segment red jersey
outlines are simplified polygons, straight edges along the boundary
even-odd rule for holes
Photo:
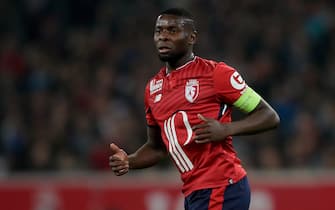
[[[166,68],[162,68],[147,84],[145,92],[145,101],[146,119],[149,126],[159,126],[161,129],[161,135],[168,152],[180,172],[182,180],[184,184],[182,190],[185,196],[198,189],[212,188],[220,186],[225,186],[231,183],[238,181],[246,175],[246,171],[242,168],[241,163],[233,147],[231,137],[221,141],[202,144],[195,143],[192,139],[194,135],[191,128],[194,125],[201,123],[196,114],[201,114],[206,117],[216,119],[223,123],[227,122],[231,122],[232,104],[240,98],[247,86],[244,81],[236,70],[222,62],[220,63],[198,57],[168,74],[166,72]]]

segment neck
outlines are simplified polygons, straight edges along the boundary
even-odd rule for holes
[[[194,57],[195,57],[193,52],[192,51],[185,54],[185,55],[176,61],[174,62],[166,62],[167,73],[171,73],[169,72],[176,70],[177,68],[182,66],[188,62],[194,59]]]

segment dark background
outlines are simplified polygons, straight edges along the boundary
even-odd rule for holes
[[[225,62],[238,70],[250,86],[262,95],[279,112],[281,123],[279,129],[259,135],[235,138],[234,143],[245,167],[249,169],[275,170],[292,169],[335,169],[335,21],[334,1],[298,0],[224,0],[167,1],[161,0],[142,1],[92,0],[1,0],[0,8],[0,170],[10,173],[49,171],[108,171],[109,143],[114,142],[130,153],[146,141],[146,130],[143,105],[143,93],[146,82],[161,66],[153,46],[153,26],[159,12],[170,7],[183,6],[195,15],[199,36],[195,51],[199,56]],[[172,168],[170,163],[164,161],[156,168],[160,170]]]

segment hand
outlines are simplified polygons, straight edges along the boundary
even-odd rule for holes
[[[203,122],[192,127],[192,129],[195,134],[194,139],[196,143],[206,143],[214,141],[219,141],[224,139],[228,136],[226,127],[218,121],[214,119],[204,117],[203,115],[199,114],[198,113],[198,118]]]
[[[128,173],[129,169],[129,167],[128,156],[126,152],[113,143],[109,145],[112,153],[110,157],[109,155],[109,164],[115,174],[115,175],[120,176],[125,174]]]

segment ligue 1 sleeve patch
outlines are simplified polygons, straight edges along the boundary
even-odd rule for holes
[[[236,70],[231,76],[230,78],[230,82],[233,88],[238,89],[236,90],[241,90],[245,88],[246,87],[246,83],[245,82],[241,76]]]
[[[185,96],[186,100],[190,102],[191,103],[193,103],[195,101],[199,94],[199,81],[195,79],[191,79],[186,82],[185,91]]]

